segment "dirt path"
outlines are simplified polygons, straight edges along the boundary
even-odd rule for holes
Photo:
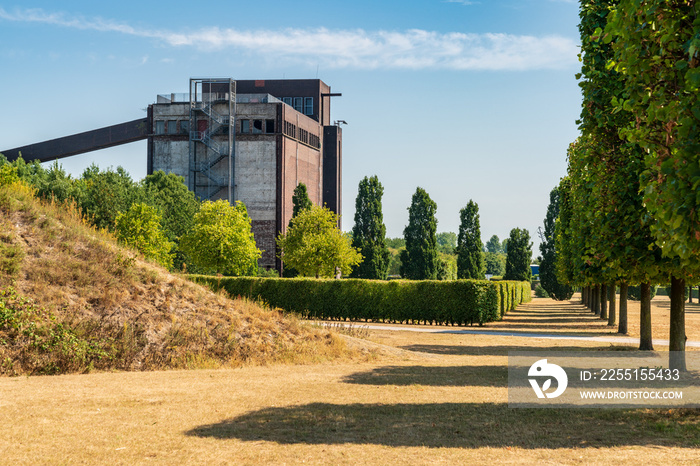
[[[524,304],[507,314],[502,321],[487,324],[483,327],[459,327],[420,325],[404,325],[351,323],[346,326],[359,326],[375,331],[403,331],[425,333],[469,335],[486,335],[508,337],[598,342],[626,346],[638,346],[639,336],[628,336],[617,333],[617,327],[608,327],[607,322],[594,315],[575,300],[564,302],[557,302],[550,299],[535,299],[531,302]],[[662,321],[667,309],[668,298],[660,297],[654,299],[652,312],[655,317],[654,328],[658,329],[657,333],[667,333],[668,324]],[[698,335],[699,319],[697,313],[700,305],[687,305],[686,330],[687,334]],[[630,302],[630,314],[632,333],[637,333],[639,314],[639,303]],[[658,350],[669,346],[668,339],[654,338],[653,343]],[[700,341],[690,339],[685,343],[688,348],[700,348]]]

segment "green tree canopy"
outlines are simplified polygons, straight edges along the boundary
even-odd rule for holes
[[[113,230],[116,217],[120,212],[125,212],[135,202],[140,202],[144,200],[143,193],[139,191],[130,176],[123,168],[119,166],[114,172],[111,168],[102,172],[95,164],[84,170],[79,184],[84,193],[81,204],[82,213],[91,220],[96,227]]]
[[[530,241],[530,236],[528,230],[517,228],[511,230],[508,242],[508,251],[506,261],[506,271],[503,279],[507,280],[530,281],[532,275],[530,265],[532,257],[532,244]]]
[[[457,246],[454,251],[457,253],[457,275],[459,279],[484,279],[484,265],[482,253],[483,249],[483,245],[481,238],[478,209],[478,205],[474,202],[471,199],[464,208],[460,210],[460,225]]]
[[[485,273],[490,275],[499,276],[503,276],[505,272],[506,255],[501,253],[484,252]]]
[[[251,220],[243,203],[237,201],[234,207],[224,200],[218,200],[214,202],[206,200],[195,215],[193,228],[181,238],[180,246],[196,266],[210,272],[236,276],[251,274],[257,272],[257,262],[261,255],[261,251],[257,248],[251,228]]]
[[[438,256],[436,235],[437,223],[436,214],[437,206],[424,189],[418,187],[412,198],[412,202],[409,208],[409,222],[404,231],[404,236],[406,244],[406,250],[402,251],[401,258],[401,275],[406,278],[416,280],[437,279]]]
[[[541,243],[539,247],[542,255],[539,270],[541,285],[550,296],[557,300],[569,300],[573,294],[573,288],[569,285],[560,283],[556,275],[556,261],[557,253],[555,245],[555,224],[559,214],[559,190],[556,186],[550,193],[550,201],[544,221],[544,230],[541,234]]]
[[[382,205],[383,187],[376,176],[364,178],[359,184],[354,220],[355,224],[352,231],[352,246],[360,251],[363,258],[362,262],[353,270],[351,276],[355,278],[376,279],[386,279],[390,258],[390,254],[385,241],[386,228],[383,221]]]
[[[403,238],[386,238],[385,242],[389,248],[397,249],[404,248],[405,246],[405,239]]]
[[[678,265],[675,271],[681,277],[698,270],[700,251],[700,198],[697,194],[700,183],[700,37],[699,7],[695,1],[646,0],[642,2],[621,2],[612,13],[606,28],[605,42],[613,43],[615,69],[625,77],[625,96],[613,101],[619,109],[631,112],[636,118],[620,131],[629,141],[637,143],[646,150],[645,167],[641,180],[645,206],[654,219],[651,230],[664,256],[674,259]]]
[[[485,247],[486,251],[492,253],[504,253],[499,237],[496,235],[494,235],[486,242]]]
[[[115,220],[115,235],[120,243],[138,250],[148,259],[153,260],[164,267],[171,268],[173,263],[173,255],[171,251],[173,244],[168,239],[161,228],[161,216],[155,208],[142,203],[135,203],[124,213],[119,213]]]
[[[165,233],[171,241],[175,241],[193,228],[195,214],[199,211],[201,203],[194,193],[188,189],[184,182],[184,178],[172,173],[167,174],[162,171],[157,171],[143,179],[143,187],[146,192],[145,196],[148,203],[158,208],[163,216],[162,225]]]
[[[307,188],[305,184],[300,182],[294,190],[292,199],[293,207],[292,218],[296,217],[302,210],[306,210],[311,209],[313,204],[309,198]]]
[[[337,268],[344,274],[349,274],[354,266],[362,261],[362,256],[358,250],[352,247],[350,239],[344,235],[337,226],[338,222],[338,216],[326,207],[313,206],[309,209],[300,211],[298,215],[292,219],[291,224],[286,233],[278,235],[277,244],[280,250],[280,258],[287,264],[294,268],[299,274],[318,278],[335,276]]]
[[[442,233],[437,233],[436,238],[439,252],[445,254],[451,255],[455,254],[455,249],[457,246],[457,234],[453,232],[440,232]]]

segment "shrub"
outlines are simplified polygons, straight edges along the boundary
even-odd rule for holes
[[[535,286],[535,296],[539,298],[547,298],[550,296],[549,295],[545,289],[539,284]]]
[[[324,280],[302,278],[282,279],[251,277],[232,277],[190,276],[194,281],[208,285],[216,291],[224,289],[232,296],[243,296],[253,299],[259,299],[273,307],[300,314],[307,318],[343,320],[362,320],[384,322],[447,324],[481,324],[501,318],[504,313],[518,305],[525,296],[529,300],[529,284],[525,282],[504,282],[494,283],[480,280],[432,281],[418,281],[402,280],[382,281],[355,279],[339,280]]]
[[[639,301],[640,299],[640,286],[628,286],[628,299]],[[650,295],[652,300],[656,296],[658,287],[657,285],[650,286]]]
[[[79,330],[64,322],[60,322],[51,312],[37,307],[28,299],[17,294],[13,287],[0,290],[0,361],[4,361],[0,368],[0,374],[15,375],[20,373],[39,374],[51,374],[89,370],[104,360],[112,360],[116,354],[112,346],[114,342],[90,336],[80,335]]]
[[[672,288],[670,284],[664,287],[666,294],[666,296],[670,297],[672,293]],[[684,292],[684,300],[688,300],[689,293],[688,292],[688,288],[686,285]]]
[[[171,268],[173,264],[173,256],[170,252],[175,244],[168,240],[161,227],[161,216],[155,208],[142,203],[135,203],[124,213],[118,213],[115,220],[115,234],[120,243],[138,250],[148,259],[153,260],[164,267]]]

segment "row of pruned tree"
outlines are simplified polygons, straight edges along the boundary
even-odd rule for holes
[[[700,35],[699,6],[692,0],[667,1],[663,0],[588,0],[581,3],[580,22],[582,71],[579,76],[584,101],[579,126],[581,134],[568,150],[568,173],[558,186],[559,212],[556,227],[557,276],[562,282],[583,287],[583,300],[613,326],[616,320],[615,308],[606,307],[606,302],[614,303],[614,287],[620,286],[620,333],[627,332],[626,299],[628,285],[641,284],[641,330],[640,349],[652,349],[650,286],[656,283],[671,283],[670,351],[675,352],[673,367],[685,368],[685,324],[684,297],[686,283],[698,282],[700,271],[700,110]]]

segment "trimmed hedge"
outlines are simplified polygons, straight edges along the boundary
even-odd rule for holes
[[[356,279],[330,280],[302,278],[223,277],[192,275],[191,280],[208,286],[215,291],[223,289],[231,296],[241,296],[253,299],[260,299],[272,307],[300,314],[306,318],[387,322],[445,324],[462,325],[499,320],[508,311],[513,309],[522,302],[530,300],[530,287],[528,282],[501,281],[496,283],[482,280],[424,281],[398,280],[386,281]]]

